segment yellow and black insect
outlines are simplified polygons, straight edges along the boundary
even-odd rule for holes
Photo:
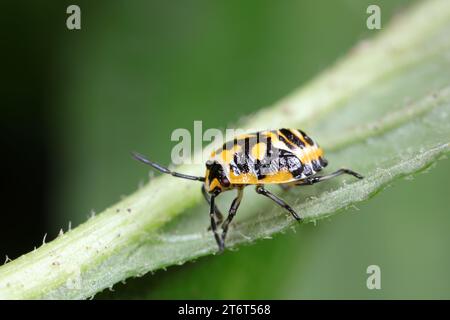
[[[310,185],[333,178],[342,174],[349,174],[359,179],[363,178],[360,174],[348,169],[340,169],[330,174],[320,176],[315,174],[327,166],[328,162],[323,156],[323,151],[303,130],[293,129],[278,129],[280,130],[263,131],[237,136],[231,141],[224,143],[222,147],[211,154],[210,158],[206,163],[206,172],[204,177],[193,176],[174,172],[156,163],[137,153],[132,153],[136,159],[151,166],[159,171],[176,177],[203,182],[202,192],[210,207],[211,229],[219,247],[219,251],[223,251],[228,228],[237,211],[243,196],[243,190],[246,186],[255,185],[257,193],[267,197],[286,210],[298,221],[303,220],[287,203],[264,188],[265,184],[278,184],[285,188],[292,186]],[[227,219],[223,222],[223,216],[215,204],[215,198],[221,193],[232,189],[237,189],[237,196],[232,202]],[[222,235],[217,231],[219,225],[222,229]]]

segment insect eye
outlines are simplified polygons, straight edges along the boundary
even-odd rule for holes
[[[225,187],[229,187],[230,185],[230,181],[227,179],[229,178],[223,177],[221,181],[221,184]]]

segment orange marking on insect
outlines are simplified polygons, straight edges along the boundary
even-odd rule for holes
[[[318,160],[323,154],[323,150],[321,148],[313,147],[309,147],[302,150],[302,153],[298,154],[299,159],[304,163],[310,163],[314,160]]]
[[[213,179],[210,183],[210,190],[214,190],[213,189],[220,186],[220,181],[219,183],[218,179],[214,178],[216,179]]]
[[[243,173],[239,175],[237,175],[233,172],[231,170],[230,175],[230,182],[233,184],[257,184],[258,182],[257,176],[251,173]]]
[[[270,137],[272,139],[279,140],[277,134],[273,133],[275,132],[268,131],[261,134],[269,138]]]
[[[281,170],[265,176],[263,179],[258,179],[254,173],[243,173],[239,175],[235,175],[234,172],[230,172],[230,182],[233,184],[278,184],[287,183],[295,180],[291,173],[286,170]]]
[[[255,159],[262,160],[265,156],[267,149],[267,148],[266,144],[261,142],[257,144],[252,147],[251,154]]]
[[[285,183],[294,180],[294,179],[293,175],[288,171],[286,170],[282,170],[270,175],[268,175],[263,179],[261,179],[261,182],[265,184],[271,183],[276,184]]]

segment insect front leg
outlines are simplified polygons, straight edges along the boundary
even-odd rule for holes
[[[221,224],[223,220],[223,216],[221,212],[217,206],[215,204],[214,206],[214,210],[217,220],[216,219],[216,224],[219,225]],[[208,204],[211,205],[210,197],[209,196],[207,192],[204,183],[201,188],[202,192],[203,195]],[[208,226],[208,231],[211,230],[211,225],[209,228]]]
[[[229,210],[229,213],[227,218],[222,225],[222,240],[224,244],[228,230],[229,225],[233,219],[241,202],[243,195],[243,188],[240,188],[236,190],[238,192],[237,196],[233,201],[231,206]]]
[[[223,241],[219,235],[218,231],[217,230],[217,226],[215,216],[215,209],[214,211],[215,205],[215,201],[216,195],[212,195],[210,199],[210,215],[211,225],[211,229],[213,232],[214,236],[219,248],[219,252],[223,252],[224,248],[224,244]]]
[[[263,186],[259,185],[256,188],[256,192],[267,197],[283,208],[290,212],[293,217],[298,221],[301,221],[302,219],[285,201],[279,198],[267,190],[263,187]]]
[[[349,169],[344,169],[344,168],[336,171],[328,175],[320,176],[315,176],[306,178],[303,180],[295,184],[296,186],[307,185],[311,185],[320,182],[328,180],[334,178],[343,174],[348,174],[353,176],[359,179],[363,179],[363,176]]]

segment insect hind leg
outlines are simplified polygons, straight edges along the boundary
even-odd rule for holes
[[[359,179],[363,179],[364,177],[358,173],[349,169],[342,168],[330,174],[321,176],[315,176],[309,177],[295,184],[296,186],[307,185],[312,185],[316,183],[328,180],[344,174],[346,174],[351,175]]]
[[[278,197],[273,194],[260,185],[256,186],[256,191],[257,193],[267,197],[273,201],[281,207],[285,209],[289,212],[290,212],[293,217],[298,221],[302,221],[302,219],[285,201]]]

